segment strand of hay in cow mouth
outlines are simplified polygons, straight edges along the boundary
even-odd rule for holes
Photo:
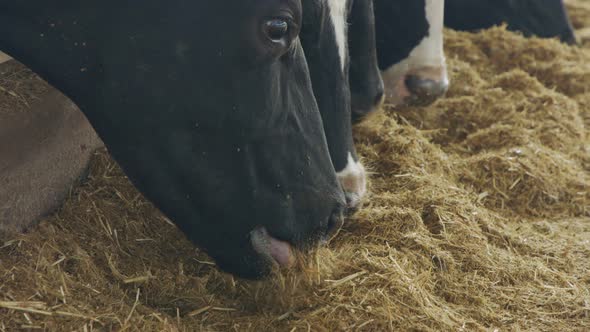
[[[250,330],[319,331],[350,330],[548,330],[590,330],[590,154],[589,119],[590,49],[566,46],[550,40],[526,39],[498,27],[478,34],[447,32],[446,43],[452,87],[446,98],[427,108],[386,109],[356,129],[357,147],[372,173],[370,201],[347,224],[336,240],[310,257],[300,259],[298,270],[280,273],[265,282],[245,282],[219,272],[209,258],[191,245],[175,227],[140,196],[105,152],[96,154],[89,181],[75,191],[61,210],[24,235],[10,237],[0,248],[0,330],[39,328],[56,331],[96,329],[138,331]]]

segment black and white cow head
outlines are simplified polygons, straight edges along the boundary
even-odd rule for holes
[[[576,39],[563,0],[446,0],[445,11],[445,25],[451,29],[472,31],[487,28],[506,23],[509,30],[522,32],[526,35],[533,35],[548,38],[556,37],[569,44],[576,44]]]
[[[327,139],[330,155],[350,208],[356,208],[366,192],[366,173],[364,168],[357,158],[352,137],[351,114],[351,101],[348,77],[349,59],[347,41],[347,18],[350,2],[346,0],[303,0],[303,24],[301,34],[301,40],[310,71],[313,90],[320,110]]]
[[[375,36],[375,21],[373,4],[373,0],[353,0],[352,6],[349,15],[349,25],[348,34],[350,61],[349,79],[351,92],[352,104],[352,116],[354,122],[359,121],[365,115],[374,111],[380,107],[384,100],[384,85],[378,65]]]
[[[293,247],[306,248],[330,234],[340,224],[344,198],[330,158],[320,116],[312,90],[307,66],[298,36],[301,24],[302,8],[299,0],[187,0],[154,1],[105,0],[91,3],[69,0],[52,3],[0,0],[0,48],[30,67],[78,104],[133,183],[194,241],[211,255],[221,268],[244,277],[259,277],[267,273],[275,262],[285,266],[291,264]]]
[[[374,0],[376,39],[377,55],[385,86],[385,95],[389,103],[396,105],[404,104],[425,105],[431,103],[446,92],[449,84],[443,47],[444,0]]]

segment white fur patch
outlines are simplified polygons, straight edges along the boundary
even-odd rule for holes
[[[348,54],[347,47],[347,0],[326,0],[329,8],[330,18],[335,30],[335,36],[339,54],[341,67],[343,72],[344,72]]]
[[[429,23],[429,35],[421,41],[421,42],[411,53],[409,57],[411,63],[423,66],[436,67],[444,65],[445,61],[443,46],[444,7],[444,0],[426,0],[425,10],[428,23]]]
[[[349,151],[346,167],[341,171],[337,173],[337,177],[340,182],[344,192],[350,198],[349,207],[356,207],[360,202],[366,193],[366,172],[364,166],[359,162],[354,160],[351,153]]]

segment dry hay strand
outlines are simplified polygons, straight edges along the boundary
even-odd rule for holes
[[[88,181],[77,190],[57,213],[26,234],[6,239],[0,250],[0,329],[38,328],[55,331],[78,330],[166,331],[225,330],[253,331],[268,330],[286,331],[481,330],[585,331],[590,329],[590,223],[588,212],[589,173],[588,102],[587,50],[565,46],[553,41],[528,39],[498,28],[476,34],[447,32],[447,48],[452,84],[448,97],[425,109],[387,109],[356,128],[357,149],[372,172],[371,193],[363,209],[350,219],[330,246],[298,260],[298,269],[277,272],[264,282],[247,282],[219,272],[209,258],[189,243],[177,228],[143,199],[103,150],[96,155]],[[517,59],[521,52],[529,62]]]

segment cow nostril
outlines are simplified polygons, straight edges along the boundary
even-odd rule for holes
[[[347,216],[353,215],[355,213],[359,210],[360,205],[362,198],[359,194],[353,193],[345,193],[347,208],[345,212]]]
[[[344,214],[343,216],[344,207],[339,205],[334,210],[330,216],[328,222],[325,239],[327,243],[338,234],[344,223]]]
[[[405,82],[407,88],[416,104],[429,104],[431,103],[446,92],[448,88],[448,80],[444,79],[440,80],[435,80],[422,78],[416,75],[410,75],[406,77]]]

